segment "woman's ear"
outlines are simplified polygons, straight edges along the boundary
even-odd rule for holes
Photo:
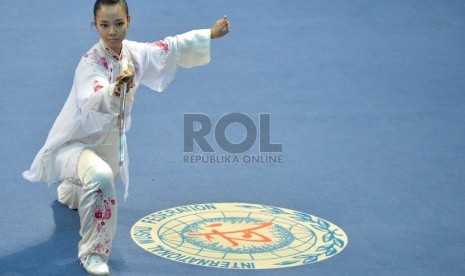
[[[131,19],[129,15],[127,17],[127,26],[129,29]]]

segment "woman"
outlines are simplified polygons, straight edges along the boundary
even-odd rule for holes
[[[131,110],[135,92],[140,84],[160,92],[166,89],[174,77],[178,67],[188,68],[207,64],[210,60],[210,40],[224,36],[229,32],[229,23],[226,17],[217,21],[211,29],[197,30],[151,43],[141,43],[125,40],[126,33],[130,25],[128,6],[125,0],[97,0],[94,5],[94,24],[100,36],[100,41],[91,48],[82,58],[76,70],[73,85],[67,101],[51,129],[44,146],[38,153],[29,170],[23,173],[23,177],[30,181],[45,181],[50,184],[59,183],[58,191],[58,200],[72,209],[78,209],[81,224],[80,231],[81,239],[78,246],[78,256],[87,272],[94,275],[109,275],[109,269],[107,264],[116,227],[117,213],[117,202],[114,184],[119,174],[126,186],[125,198],[129,182],[127,157],[120,166],[119,159],[119,141],[121,84],[126,81],[129,85],[129,90],[126,96],[125,114],[126,132],[131,128]],[[122,60],[129,60],[128,70],[121,70]]]

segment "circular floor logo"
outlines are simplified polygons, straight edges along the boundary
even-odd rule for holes
[[[211,267],[229,269],[265,269],[280,268],[310,264],[329,258],[342,251],[347,244],[348,240],[347,236],[341,228],[321,218],[308,214],[288,209],[269,206],[243,203],[214,203],[183,206],[160,211],[149,215],[139,220],[131,229],[131,235],[134,242],[147,251],[158,256],[182,263]]]

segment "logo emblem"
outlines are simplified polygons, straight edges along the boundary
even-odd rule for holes
[[[134,242],[147,251],[158,256],[175,261],[188,264],[227,269],[268,269],[289,267],[309,264],[324,260],[333,256],[340,252],[347,246],[348,238],[344,231],[337,226],[321,218],[308,214],[288,209],[262,205],[242,203],[213,203],[183,206],[160,211],[149,215],[139,220],[131,229],[131,235]]]

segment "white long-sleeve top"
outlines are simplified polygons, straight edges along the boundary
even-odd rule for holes
[[[73,85],[68,98],[54,123],[42,148],[35,157],[30,169],[22,173],[24,178],[33,182],[45,181],[50,185],[61,182],[66,180],[81,185],[77,173],[77,163],[83,150],[88,148],[93,149],[105,160],[112,164],[119,155],[114,153],[118,148],[114,133],[118,126],[118,120],[120,99],[114,94],[116,77],[121,71],[120,59],[127,58],[132,61],[135,71],[135,86],[128,97],[125,115],[127,132],[131,126],[131,112],[134,94],[139,85],[144,85],[155,91],[160,92],[164,91],[174,78],[178,67],[188,68],[208,64],[210,60],[210,50],[211,34],[209,29],[192,31],[151,43],[142,43],[124,40],[121,54],[118,55],[105,45],[102,40],[97,43],[82,57],[76,70]],[[125,198],[129,184],[128,157],[121,168],[120,175],[126,187]],[[116,145],[109,151],[101,150],[109,144]]]

